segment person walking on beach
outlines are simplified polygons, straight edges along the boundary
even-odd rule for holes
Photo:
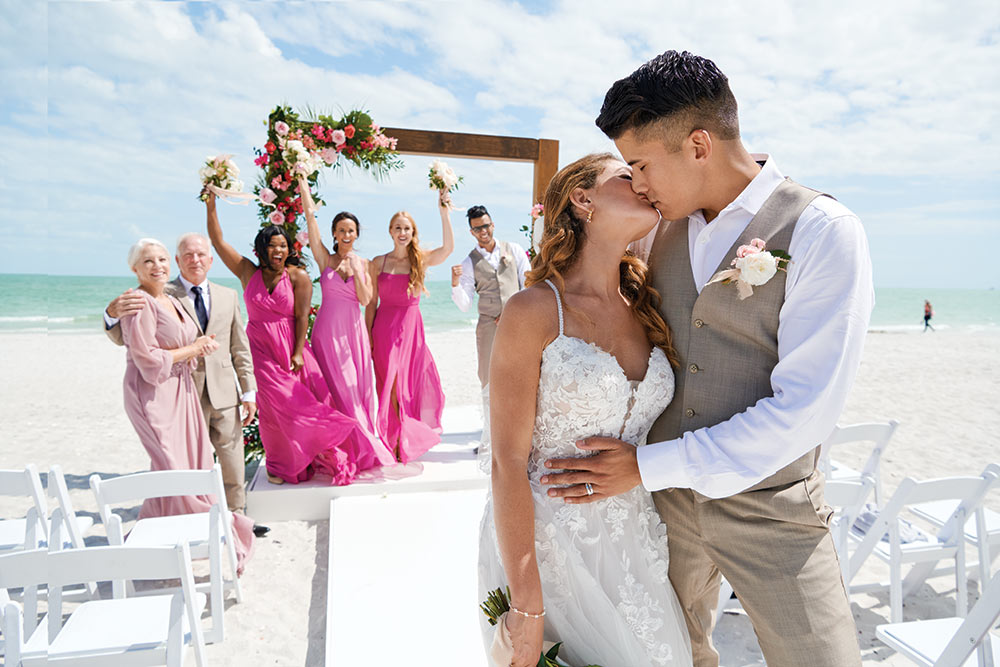
[[[530,268],[527,253],[517,244],[497,240],[494,236],[494,224],[485,206],[478,205],[468,208],[467,215],[471,234],[476,240],[476,245],[461,264],[452,267],[452,300],[462,312],[467,312],[471,305],[473,294],[478,294],[478,309],[479,317],[476,330],[478,373],[482,388],[488,384],[491,351],[501,313],[509,298],[525,286],[525,274]]]
[[[450,196],[440,192],[438,201],[442,227],[442,246],[427,251],[420,247],[417,227],[412,215],[401,210],[390,218],[389,232],[394,244],[393,250],[372,260],[368,266],[373,287],[373,296],[366,308],[366,321],[370,334],[378,397],[377,429],[400,462],[405,463],[419,457],[440,441],[442,412],[445,398],[437,368],[426,341],[419,303],[428,267],[442,264],[454,250],[454,238],[450,218]]]
[[[240,312],[238,292],[207,279],[213,257],[208,239],[199,233],[184,233],[178,238],[175,258],[179,268],[179,276],[165,285],[165,292],[178,300],[198,328],[200,333],[214,336],[219,348],[215,353],[197,359],[197,366],[192,373],[216,457],[221,467],[228,508],[235,512],[244,512],[245,503],[245,463],[242,427],[248,425],[256,415],[256,386],[249,346]],[[128,290],[110,302],[104,313],[105,333],[117,346],[124,344],[119,318],[137,313],[146,305],[146,300],[134,290]],[[267,526],[255,525],[255,533],[259,536],[267,532]]]
[[[142,307],[121,316],[118,332],[128,352],[123,388],[125,410],[151,460],[151,470],[203,470],[212,468],[211,440],[192,372],[198,365],[197,360],[211,356],[220,346],[214,335],[202,333],[179,299],[166,292],[169,276],[169,255],[165,246],[157,240],[146,238],[134,243],[128,254],[128,265],[138,278],[139,286],[133,294],[144,301]],[[145,499],[139,513],[139,519],[183,514],[208,512],[214,500],[206,496],[174,496]],[[241,512],[231,512],[238,572],[242,572],[245,561],[251,553],[254,539],[253,522]]]
[[[847,667],[861,665],[856,629],[828,525],[832,511],[823,500],[823,477],[816,469],[820,443],[835,426],[857,373],[874,298],[868,243],[859,219],[840,202],[785,178],[770,155],[751,155],[741,143],[736,101],[725,76],[712,61],[686,52],[666,51],[608,89],[597,123],[632,167],[632,186],[658,209],[663,219],[639,249],[647,253],[653,287],[663,296],[660,312],[670,329],[680,363],[674,399],[652,426],[648,445],[638,448],[614,438],[588,438],[579,445],[590,457],[548,460],[552,472],[541,481],[553,485],[548,494],[572,504],[600,501],[643,485],[651,493],[667,529],[670,577],[685,613],[696,667],[718,667],[719,657],[711,642],[721,574],[731,583],[750,619],[769,667]],[[778,270],[778,258],[790,254],[787,271]]]
[[[931,320],[934,314],[933,308],[929,300],[925,300],[924,307],[924,312],[923,316],[924,322],[924,327],[923,332],[926,332],[929,328],[931,331],[935,331],[934,327],[930,324],[930,320]]]

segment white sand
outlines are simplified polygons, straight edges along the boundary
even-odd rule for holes
[[[1000,413],[995,406],[1000,395],[1000,336],[940,332],[936,334],[870,334],[859,378],[841,423],[897,419],[902,423],[884,459],[883,480],[888,494],[906,475],[921,479],[960,474],[978,474],[988,461],[1000,459]],[[127,473],[148,469],[148,460],[122,408],[121,384],[125,355],[99,332],[92,334],[0,334],[0,378],[0,468],[16,468],[33,461],[43,473],[55,462],[63,466],[77,510],[97,514],[87,481],[91,473]],[[226,641],[207,650],[212,665],[323,665],[323,648],[328,522],[289,522],[271,523],[272,533],[259,541],[243,578],[244,604],[226,604]],[[473,331],[428,335],[444,382],[449,406],[479,404]],[[874,640],[874,625],[888,621],[888,594],[854,596],[852,600],[866,662],[898,665],[909,664]],[[716,634],[725,667],[756,664],[760,656],[747,618],[725,614]],[[908,619],[950,615],[954,608],[954,583],[942,576],[908,600],[904,612]],[[0,496],[0,516],[22,516],[28,503]],[[837,457],[856,468],[863,463],[865,452],[846,450]],[[867,580],[886,579],[886,571],[873,564],[863,574]],[[103,527],[99,524],[87,539],[88,544],[104,543]],[[1000,494],[993,495],[988,504],[1000,511]]]

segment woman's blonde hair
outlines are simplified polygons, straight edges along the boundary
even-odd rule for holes
[[[575,209],[570,198],[575,188],[589,189],[595,186],[597,179],[611,161],[619,160],[610,153],[588,154],[561,169],[550,181],[544,197],[544,228],[539,250],[532,262],[532,270],[526,274],[526,287],[550,279],[563,291],[565,285],[562,275],[575,264],[586,238],[586,224]],[[628,302],[632,313],[643,326],[650,341],[665,352],[672,365],[677,366],[677,356],[673,347],[670,330],[658,310],[661,300],[659,293],[649,284],[647,265],[628,250],[621,259],[619,267],[621,292]]]
[[[413,296],[422,292],[427,293],[424,283],[427,268],[423,251],[419,245],[418,229],[414,218],[406,210],[400,210],[391,217],[389,224],[390,234],[395,220],[402,218],[410,222],[412,229],[412,237],[406,249],[410,264],[408,287],[408,295]]]

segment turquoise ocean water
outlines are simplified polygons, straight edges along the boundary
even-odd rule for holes
[[[0,332],[28,331],[53,333],[87,331],[100,332],[102,311],[109,301],[127,288],[136,286],[134,279],[127,277],[94,277],[0,274]],[[932,322],[936,329],[965,332],[985,332],[1000,333],[1000,291],[980,289],[941,289],[884,288],[876,290],[877,304],[872,317],[871,330],[891,332],[918,332],[922,330],[923,300],[931,300],[936,314]],[[450,284],[445,281],[431,281],[427,286],[431,294],[422,299],[421,308],[427,331],[441,331],[473,329],[476,319],[474,313],[461,313],[450,300]],[[234,278],[221,278],[216,281],[239,290],[239,282]],[[313,299],[319,302],[318,285]]]

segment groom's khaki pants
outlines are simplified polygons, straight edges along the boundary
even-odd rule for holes
[[[790,485],[741,493],[731,497],[699,502],[692,491],[683,488],[653,493],[654,501],[668,530],[669,576],[685,614],[691,640],[695,667],[717,667],[720,659],[710,639],[716,619],[720,572],[730,583],[751,620],[768,667],[849,667],[862,665],[856,631],[828,524],[832,511],[823,500],[823,478],[816,471],[808,478]]]
[[[489,381],[489,373],[492,348],[498,326],[496,317],[480,314],[476,331],[478,366],[478,373],[481,383],[481,387],[485,387]]]

